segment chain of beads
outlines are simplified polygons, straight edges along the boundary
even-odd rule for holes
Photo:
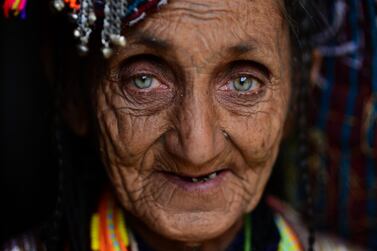
[[[122,20],[126,20],[126,23],[130,26],[141,20],[146,16],[146,12],[154,7],[158,8],[167,3],[167,0],[135,0],[131,1],[123,0],[81,0],[79,5],[77,2],[79,0],[52,0],[52,4],[55,9],[60,11],[68,7],[70,8],[72,12],[71,17],[75,20],[77,27],[74,31],[74,35],[79,41],[78,49],[80,54],[84,55],[88,53],[89,49],[88,44],[95,24],[97,20],[97,16],[102,14],[103,26],[101,33],[102,52],[105,58],[109,58],[113,52],[112,46],[126,46],[126,39],[122,34]]]
[[[76,21],[78,26],[76,30],[74,30],[74,36],[80,40],[80,44],[78,46],[79,53],[83,55],[87,54],[88,50],[88,45],[90,34],[92,33],[92,29],[91,26],[95,23],[96,19],[96,16],[94,12],[94,9],[92,0],[82,0],[79,12],[77,16],[73,12],[72,17],[77,20]]]
[[[127,7],[128,3],[126,0],[122,1],[123,0],[110,0],[105,3],[104,12],[103,29],[101,35],[101,41],[103,46],[102,51],[103,55],[107,58],[111,56],[112,50],[110,47],[110,43],[114,45],[120,46],[124,47],[126,45],[126,41],[125,37],[121,35],[121,19],[126,16]]]

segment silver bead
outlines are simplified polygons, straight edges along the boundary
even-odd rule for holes
[[[126,38],[124,36],[118,35],[114,35],[114,34],[110,36],[110,38],[113,44],[123,47],[127,46],[126,45]]]
[[[79,38],[81,36],[81,32],[77,29],[75,29],[73,33],[74,37]]]
[[[87,36],[82,36],[80,39],[82,43],[87,44],[89,41],[89,37]]]
[[[111,14],[109,6],[106,4],[104,8],[104,14],[106,15],[110,15]]]
[[[126,46],[127,42],[125,37],[123,36],[119,36],[119,38],[118,42],[119,46],[124,47]]]
[[[78,15],[75,13],[71,13],[69,16],[72,22],[76,22],[77,18],[78,20]]]
[[[64,2],[61,0],[55,0],[53,3],[54,8],[58,11],[59,11],[63,10],[64,6]]]
[[[94,24],[95,23],[97,18],[96,17],[96,16],[94,12],[90,12],[89,15],[89,22],[90,24]]]
[[[103,25],[104,28],[106,28],[110,27],[110,23],[108,21],[104,20]]]
[[[79,44],[78,47],[78,51],[81,56],[87,55],[89,50],[87,46],[84,44]]]
[[[105,58],[108,58],[112,55],[113,51],[110,47],[103,47],[102,50],[102,52]]]

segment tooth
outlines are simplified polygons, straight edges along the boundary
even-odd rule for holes
[[[197,178],[192,178],[192,182],[195,183],[199,182],[199,179]]]
[[[209,175],[209,179],[212,179],[216,177],[217,175],[217,173],[215,172]]]

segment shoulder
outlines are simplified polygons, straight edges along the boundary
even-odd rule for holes
[[[334,250],[355,251],[365,251],[367,250],[357,246],[355,246],[340,239],[334,236],[332,236],[328,234],[321,234],[321,233],[316,236],[317,241],[316,242],[316,249],[314,250],[323,251]]]
[[[37,237],[37,236],[34,232],[30,231],[17,236],[5,242],[3,246],[0,247],[0,251],[46,251],[45,247]]]
[[[307,244],[308,236],[308,232],[305,223],[303,222],[299,213],[286,203],[274,197],[267,197],[267,203],[272,209],[275,213],[279,230],[283,228],[291,229],[287,231],[291,231],[294,236],[293,239],[296,239],[299,244],[300,248],[299,250],[308,250]],[[335,250],[350,251],[366,251],[366,249],[354,246],[335,236],[329,234],[323,233],[316,233],[316,240],[314,250],[319,251],[331,251]]]

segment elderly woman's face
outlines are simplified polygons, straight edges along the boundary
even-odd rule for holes
[[[125,209],[140,219],[153,231],[175,240],[199,242],[219,236],[236,223],[244,213],[251,211],[259,201],[277,155],[290,99],[290,52],[288,27],[276,0],[186,0],[172,1],[156,13],[147,17],[142,23],[129,29],[128,46],[120,50],[110,61],[110,75],[101,82],[96,93],[96,108],[102,157],[118,196]]]

